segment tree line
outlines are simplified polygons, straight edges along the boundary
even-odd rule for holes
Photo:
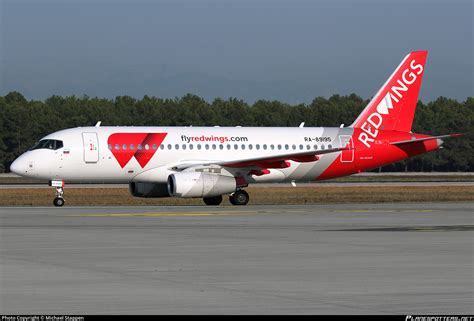
[[[113,99],[83,96],[52,96],[44,100],[27,100],[20,92],[10,92],[4,96],[0,96],[0,172],[7,172],[12,161],[45,135],[61,129],[82,126],[91,126],[100,120],[103,126],[226,126],[297,126],[304,121],[307,127],[316,126],[331,126],[350,125],[369,102],[354,94],[344,96],[334,95],[329,98],[317,97],[310,103],[293,105],[277,101],[259,100],[251,105],[237,98],[222,99],[217,97],[210,103],[195,95],[190,94],[172,99],[144,96],[141,100],[128,96],[119,96]],[[464,137],[446,140],[442,150],[420,156],[382,168],[381,171],[474,171],[474,97],[469,97],[463,102],[439,96],[435,101],[424,104],[419,100],[414,120],[413,132],[437,135],[453,133],[465,133]]]

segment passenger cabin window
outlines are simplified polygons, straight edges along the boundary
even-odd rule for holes
[[[63,148],[63,142],[59,140],[55,140],[48,139],[44,140],[41,140],[32,147],[31,146],[30,150],[43,149],[57,150],[61,148]]]

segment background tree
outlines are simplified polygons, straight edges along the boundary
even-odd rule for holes
[[[65,97],[54,95],[43,101],[32,100],[28,101],[21,93],[11,92],[4,96],[0,96],[0,172],[7,171],[12,161],[32,145],[37,140],[50,133],[61,129],[82,126],[92,126],[100,119],[104,126],[191,126],[298,126],[302,121],[308,126],[349,126],[369,102],[354,94],[346,96],[334,95],[328,98],[317,97],[309,104],[291,105],[277,101],[259,100],[251,105],[237,98],[230,98],[226,100],[217,97],[211,104],[198,96],[190,94],[172,99],[164,99],[148,96],[138,99],[128,96],[118,96],[114,99],[69,96]],[[442,150],[426,154],[401,162],[383,167],[380,171],[474,171],[474,98],[470,97],[462,103],[442,96],[426,105],[418,101],[413,127],[414,132],[436,135],[452,133],[465,133],[465,137],[458,139],[446,139]]]

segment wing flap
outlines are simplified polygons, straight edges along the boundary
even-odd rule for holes
[[[290,153],[273,156],[258,157],[254,158],[238,160],[222,162],[218,163],[218,165],[229,167],[250,167],[273,168],[281,168],[290,167],[283,164],[289,160],[297,162],[303,162],[316,161],[319,159],[318,155],[320,155],[337,152],[350,149],[347,147],[342,148],[335,148],[315,151],[311,151],[296,153]]]
[[[297,162],[310,162],[317,161],[320,155],[332,153],[351,149],[348,147],[344,147],[342,148],[335,148],[322,150],[301,152],[299,153],[289,153],[272,156],[257,157],[253,158],[240,159],[228,161],[218,160],[196,161],[188,161],[175,165],[170,169],[177,170],[183,170],[191,167],[200,166],[207,166],[216,165],[234,168],[260,168],[264,169],[269,168],[286,168],[290,166],[288,161],[291,160]]]

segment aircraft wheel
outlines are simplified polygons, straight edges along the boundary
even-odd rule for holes
[[[53,202],[54,206],[59,207],[63,206],[64,204],[65,203],[63,198],[58,197],[56,198],[55,198]]]
[[[230,195],[229,199],[232,205],[246,205],[249,201],[249,195],[246,191],[242,190],[239,190]]]
[[[222,195],[219,195],[219,196],[204,198],[203,199],[203,200],[206,205],[215,206],[220,205],[222,201]]]

